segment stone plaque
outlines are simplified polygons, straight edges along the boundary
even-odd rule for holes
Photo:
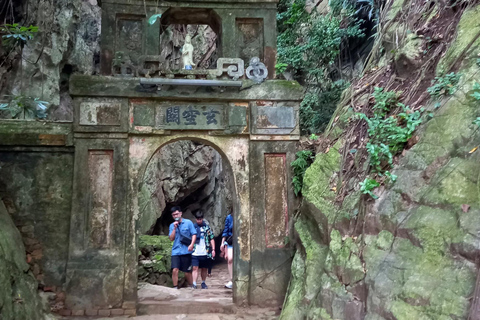
[[[80,105],[80,117],[79,124],[85,126],[93,126],[97,125],[108,126],[120,126],[121,103],[97,102],[81,102]]]
[[[253,131],[254,134],[289,134],[295,129],[296,125],[296,116],[294,107],[277,107],[259,106],[252,109],[252,115],[254,124]]]
[[[89,245],[94,248],[108,248],[110,243],[111,221],[112,188],[113,176],[113,150],[90,150],[88,158],[90,203],[89,226]]]
[[[288,230],[287,226],[288,220],[287,191],[286,176],[286,154],[265,154],[265,216],[266,222],[265,226],[266,230],[266,243],[267,247],[283,247],[285,243],[285,238],[288,234]]]
[[[153,107],[146,105],[138,105],[133,107],[134,125],[152,127],[156,129],[177,130],[213,130],[225,128],[225,114],[226,106],[222,105],[198,104],[188,104],[166,105],[156,106],[153,114]]]

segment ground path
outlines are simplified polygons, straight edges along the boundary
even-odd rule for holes
[[[280,311],[278,308],[269,308],[249,307],[241,308],[234,305],[232,299],[232,290],[224,288],[225,283],[229,280],[228,272],[226,263],[216,264],[212,271],[212,277],[207,278],[208,289],[200,289],[201,279],[199,275],[197,285],[199,289],[183,288],[179,290],[155,285],[145,284],[140,284],[138,294],[139,298],[138,315],[134,317],[123,316],[103,318],[94,318],[98,320],[120,319],[149,320],[230,320],[238,319],[251,320],[276,320]],[[85,317],[79,318],[63,318],[67,320],[78,319],[89,319]]]

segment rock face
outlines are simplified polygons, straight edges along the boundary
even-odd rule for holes
[[[26,262],[25,248],[20,235],[9,215],[2,201],[0,201],[0,319],[7,320],[48,319],[43,309],[44,307],[37,292],[37,282],[33,276],[29,271],[29,266]]]
[[[304,201],[294,227],[298,234],[297,251],[292,266],[291,283],[281,319],[367,319],[371,320],[396,319],[479,319],[478,280],[480,252],[480,198],[479,194],[480,176],[480,153],[473,149],[480,144],[479,126],[471,124],[480,114],[477,101],[471,97],[473,83],[479,82],[478,67],[474,62],[480,49],[480,41],[476,32],[471,28],[480,18],[480,5],[465,10],[457,26],[455,38],[438,64],[438,76],[455,66],[462,75],[456,94],[443,99],[438,110],[434,108],[435,101],[428,101],[425,107],[435,113],[419,130],[417,144],[403,154],[392,172],[399,178],[391,187],[378,189],[378,199],[374,201],[361,195],[357,187],[339,204],[334,187],[342,185],[339,178],[346,144],[340,133],[337,142],[324,153],[317,154],[315,162],[306,172],[303,189]],[[411,4],[406,0],[405,8]]]
[[[190,141],[179,141],[163,147],[153,156],[144,174],[144,180],[139,201],[140,207],[139,231],[143,233],[168,234],[168,226],[172,221],[169,210],[174,204],[182,207],[185,218],[193,219],[193,212],[199,208],[203,211],[206,219],[210,224],[216,235],[220,234],[227,212],[227,208],[232,206],[232,194],[230,190],[231,177],[220,155],[211,147]]]
[[[62,0],[54,2],[39,0],[41,1],[25,1],[25,8],[28,8],[28,15],[19,16],[15,22],[21,21],[26,25],[39,25],[39,31],[32,40],[27,41],[22,51],[20,63],[18,56],[13,63],[14,67],[10,70],[6,69],[0,69],[0,75],[5,84],[0,91],[1,94],[28,96],[49,102],[49,119],[56,120],[73,121],[73,108],[68,91],[68,81],[71,73],[96,74],[99,69],[99,42],[101,18],[101,10],[96,0],[84,1],[72,1]]]

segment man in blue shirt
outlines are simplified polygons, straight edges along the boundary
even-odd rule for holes
[[[176,206],[171,208],[172,216],[175,220],[169,227],[169,237],[171,241],[173,241],[171,262],[172,274],[172,279],[174,288],[178,288],[178,275],[179,269],[185,273],[185,277],[189,285],[192,285],[192,270],[191,259],[194,246],[196,239],[196,229],[190,220],[182,218],[182,211],[180,207]]]

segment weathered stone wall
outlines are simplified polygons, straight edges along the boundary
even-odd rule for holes
[[[479,153],[473,149],[480,144],[480,133],[477,126],[471,123],[480,115],[477,101],[471,97],[473,84],[480,80],[475,62],[480,45],[477,31],[472,29],[480,17],[479,5],[464,11],[456,30],[456,37],[438,64],[437,75],[453,67],[462,75],[457,91],[453,96],[442,99],[438,111],[434,106],[436,101],[429,101],[425,107],[434,117],[425,119],[418,133],[419,142],[403,154],[393,171],[399,178],[390,188],[381,187],[378,191],[379,199],[374,201],[360,194],[358,187],[339,204],[335,190],[347,182],[341,180],[341,164],[346,142],[341,138],[325,152],[317,154],[314,164],[306,171],[303,191],[304,198],[301,213],[294,224],[298,235],[297,250],[294,258],[289,292],[281,319],[400,319],[478,319],[478,281],[480,245]],[[410,6],[409,2],[396,1],[396,5],[392,6],[393,16]]]
[[[25,248],[22,242],[21,236],[18,230],[15,226],[2,201],[0,201],[0,301],[0,318],[3,320],[10,320],[49,319],[44,309],[49,307],[43,304],[37,292],[37,282],[30,271],[30,267],[26,262]]]
[[[49,152],[46,148],[0,151],[0,196],[3,200],[16,226],[20,230],[25,247],[27,251],[28,261],[35,276],[41,285],[48,287],[57,287],[61,288],[65,280],[65,272],[68,255],[73,171],[73,150],[64,149],[59,152]]]

